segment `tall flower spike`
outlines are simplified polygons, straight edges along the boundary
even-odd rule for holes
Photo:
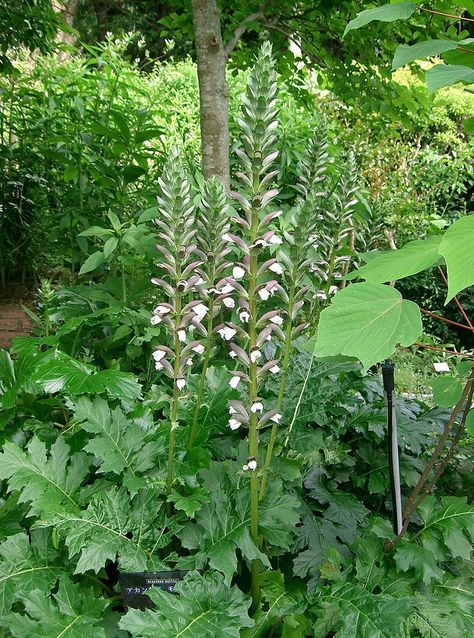
[[[227,195],[224,187],[217,178],[213,177],[205,182],[196,218],[197,228],[197,239],[199,254],[202,259],[202,264],[198,269],[202,282],[199,286],[200,293],[207,310],[207,318],[205,340],[203,348],[203,362],[194,411],[192,426],[188,446],[188,450],[192,447],[197,433],[198,419],[204,393],[207,372],[212,348],[215,319],[222,307],[231,308],[235,305],[235,301],[224,288],[225,283],[218,285],[223,279],[223,275],[229,264],[226,258],[230,251],[228,234],[229,230],[229,208]]]
[[[159,181],[160,193],[157,197],[159,214],[155,222],[158,228],[159,242],[156,247],[161,254],[162,261],[157,266],[162,272],[161,278],[151,279],[159,287],[167,300],[159,303],[154,310],[152,323],[163,323],[169,334],[169,347],[160,347],[154,354],[155,367],[171,377],[173,381],[173,390],[170,412],[170,431],[167,472],[167,494],[172,490],[175,434],[178,423],[178,408],[180,396],[185,387],[189,361],[201,352],[200,341],[187,342],[191,327],[200,332],[205,331],[201,322],[207,313],[207,307],[201,302],[190,299],[200,276],[196,269],[201,264],[194,241],[196,233],[194,210],[190,184],[182,166],[176,151],[172,152]]]
[[[273,168],[278,153],[275,149],[278,107],[276,101],[277,87],[270,43],[265,43],[261,49],[255,65],[249,76],[246,93],[242,100],[242,112],[237,121],[239,125],[241,146],[236,152],[242,168],[236,175],[243,186],[240,190],[231,194],[240,209],[240,216],[235,220],[241,229],[239,245],[246,256],[227,280],[239,296],[239,312],[240,324],[235,336],[242,336],[242,348],[231,345],[232,351],[247,373],[234,371],[230,384],[235,388],[239,381],[248,388],[244,393],[246,404],[240,412],[232,418],[247,426],[249,431],[249,459],[254,460],[245,466],[255,471],[250,472],[251,534],[255,544],[259,545],[259,472],[257,468],[258,451],[258,432],[262,417],[258,390],[266,373],[276,366],[277,361],[264,363],[261,348],[262,344],[275,333],[282,333],[280,329],[260,307],[265,300],[274,294],[286,295],[277,282],[268,275],[269,261],[261,262],[260,257],[263,250],[280,244],[281,240],[270,225],[279,213],[272,208],[272,202],[279,192],[271,185],[277,173]],[[258,561],[254,560],[251,565],[252,591],[254,609],[259,601]]]
[[[287,373],[293,339],[309,325],[300,317],[309,305],[311,291],[306,284],[308,279],[308,267],[314,254],[314,247],[317,242],[318,225],[326,198],[326,177],[328,161],[328,146],[326,125],[323,121],[314,134],[298,167],[299,180],[297,187],[300,196],[292,213],[291,218],[293,232],[285,235],[290,239],[289,254],[279,250],[278,258],[285,268],[282,278],[288,291],[284,324],[284,335],[280,382],[276,408],[276,413],[280,416],[283,412],[283,401],[285,394]],[[278,432],[280,419],[272,419],[273,423],[268,443],[260,487],[260,499],[264,497],[269,469]],[[317,287],[320,287],[320,282],[316,281]]]

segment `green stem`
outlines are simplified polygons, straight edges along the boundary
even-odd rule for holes
[[[286,326],[284,350],[283,354],[281,375],[279,392],[277,400],[277,410],[278,414],[282,414],[283,399],[285,394],[287,373],[289,365],[290,355],[291,350],[292,320],[295,292],[295,284],[292,283],[289,294],[288,311],[288,321]],[[274,423],[272,427],[266,454],[263,472],[261,481],[259,497],[260,500],[264,499],[267,480],[275,443],[278,431],[278,424]]]
[[[188,450],[192,449],[196,437],[200,410],[204,394],[206,383],[206,375],[209,364],[212,347],[213,319],[213,311],[214,299],[210,298],[208,311],[207,332],[207,336],[202,370],[199,384],[190,436],[188,444]]]
[[[127,303],[127,288],[126,277],[125,268],[122,260],[121,269],[122,290],[122,301],[125,306]]]
[[[257,313],[256,290],[258,282],[258,264],[257,249],[252,248],[250,254],[249,293],[249,357],[256,346],[257,336]],[[250,483],[251,535],[253,541],[258,548],[260,544],[258,531],[259,523],[259,489],[258,468],[251,472]],[[258,414],[251,411],[249,425],[249,458],[255,458],[258,464]],[[254,559],[251,564],[251,580],[252,612],[257,609],[260,599],[259,574],[259,559]],[[250,382],[249,387],[249,397],[251,407],[256,400],[258,395],[257,370],[257,362],[250,362],[249,373]],[[259,224],[258,212],[252,208],[251,227],[251,244],[253,245],[258,236]],[[258,176],[254,175],[254,193],[258,192],[259,184]]]
[[[176,290],[175,309],[175,324],[174,347],[175,360],[174,361],[174,381],[170,419],[170,434],[168,450],[166,492],[169,497],[172,489],[173,479],[173,470],[175,439],[175,435],[178,424],[177,417],[178,413],[179,391],[177,384],[177,379],[179,375],[181,354],[181,343],[178,336],[178,332],[181,322],[181,309],[182,304],[181,293]],[[181,277],[181,268],[177,267],[177,282]],[[167,503],[168,514],[171,514],[171,503]]]

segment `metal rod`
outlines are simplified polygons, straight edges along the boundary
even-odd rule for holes
[[[387,441],[392,509],[393,532],[398,535],[401,532],[403,524],[402,519],[402,503],[400,479],[399,454],[397,426],[396,419],[396,409],[394,397],[394,365],[390,360],[386,360],[382,366],[382,372],[385,402],[387,414]]]

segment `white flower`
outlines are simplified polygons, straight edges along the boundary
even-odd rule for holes
[[[255,471],[257,468],[257,463],[256,459],[252,458],[253,459],[249,459],[247,463],[248,470]]]
[[[167,314],[171,312],[171,309],[168,307],[161,304],[156,307],[155,307],[154,311],[153,311],[155,315],[163,315]]]
[[[258,290],[258,294],[263,301],[267,301],[270,296],[270,292],[265,288]]]
[[[152,356],[156,363],[157,362],[158,362],[166,356],[166,352],[163,350],[155,350],[152,355]]]
[[[272,374],[278,374],[276,373],[280,372],[280,367],[276,364],[269,369]]]
[[[273,264],[269,266],[269,270],[279,275],[281,275],[284,271],[283,267],[279,263],[275,262]]]
[[[232,406],[230,406],[228,412],[229,410],[229,414],[232,415],[237,413],[237,410]]]
[[[232,309],[235,307],[235,300],[231,297],[226,297],[223,299],[223,303],[227,308]]]
[[[259,350],[253,350],[250,355],[250,359],[252,363],[255,363],[261,358],[262,354]]]
[[[186,333],[184,329],[178,329],[177,333],[179,341],[181,342],[185,342],[186,340]]]
[[[229,418],[228,424],[231,430],[237,430],[241,425],[241,424],[237,419],[231,418],[230,420]]]
[[[221,288],[220,293],[223,294],[228,294],[234,290],[233,286],[227,283]]]
[[[196,281],[194,285],[197,286],[199,286],[203,284],[204,283],[204,279],[201,277],[199,277],[197,281]]]
[[[235,335],[237,331],[234,329],[228,326],[223,326],[225,327],[221,328],[217,331],[222,338],[227,341],[230,341]]]
[[[237,387],[240,381],[240,377],[238,376],[233,376],[229,382],[230,387],[234,389]]]
[[[252,413],[262,412],[263,410],[263,403],[259,401],[257,401],[253,403],[250,409]]]
[[[321,290],[316,293],[316,297],[320,299],[326,300],[327,298],[327,296],[325,292]]]
[[[163,365],[158,361],[155,361],[155,369],[158,370],[158,371],[163,369]]]
[[[246,272],[245,269],[240,266],[234,266],[232,273],[235,280],[241,279],[245,276]]]
[[[249,470],[249,466],[246,464],[244,464],[242,468],[244,470],[242,471],[247,471]]]
[[[279,315],[278,314],[270,318],[270,321],[276,325],[281,326],[283,323],[283,318]]]
[[[275,285],[270,289],[270,294],[272,295],[278,291],[278,287],[279,286]]]
[[[227,241],[225,242],[233,243],[233,241],[231,237],[228,233],[224,233],[222,236],[222,240]]]
[[[242,310],[239,314],[240,321],[243,323],[247,323],[249,321],[250,317],[250,315],[248,311],[246,310]]]
[[[186,365],[189,366],[193,365],[192,364],[192,359],[190,358],[189,357],[186,361]]]
[[[278,413],[276,414],[270,418],[270,420],[278,424],[280,421],[282,417],[282,415]]]
[[[162,318],[158,315],[153,315],[150,321],[151,325],[156,325],[162,322]]]
[[[331,285],[329,289],[329,295],[333,295],[338,291],[338,287],[334,285]]]
[[[279,245],[283,243],[282,239],[276,235],[273,235],[269,240],[269,244],[272,245]]]
[[[230,351],[229,354],[229,356],[233,359],[237,357],[237,355],[234,351]]]
[[[176,383],[178,390],[182,390],[185,387],[186,383],[185,379],[181,377],[179,378],[177,378]]]
[[[204,345],[200,344],[197,344],[191,349],[195,352],[200,355],[204,353],[205,349]]]
[[[193,311],[196,316],[196,318],[200,323],[202,320],[206,315],[208,311],[208,309],[203,303],[199,303],[192,308]]]
[[[272,337],[272,333],[271,333],[266,337],[266,341],[271,341]]]

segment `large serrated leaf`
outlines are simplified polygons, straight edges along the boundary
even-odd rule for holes
[[[129,421],[120,408],[110,409],[106,401],[100,397],[96,397],[93,401],[85,397],[81,397],[75,407],[75,420],[80,423],[82,428],[88,432],[96,435],[85,445],[84,450],[91,453],[101,461],[100,471],[103,473],[110,472],[117,474],[125,473],[127,485],[144,485],[144,479],[140,479],[139,475],[154,466],[157,453],[158,442],[146,442],[145,432],[133,421]]]
[[[79,490],[84,479],[89,472],[89,463],[87,457],[84,453],[70,454],[70,449],[62,437],[58,437],[51,447],[49,455],[45,444],[34,436],[29,443],[26,452],[18,446],[10,442],[6,443],[0,456],[0,479],[8,480],[9,490],[20,490],[19,502],[31,502],[30,514],[44,514],[54,513],[62,510],[69,511],[76,511],[80,504]]]
[[[50,595],[49,589],[41,587],[27,594],[22,593],[20,597],[24,605],[26,614],[22,615],[16,613],[0,618],[0,624],[8,629],[15,638],[105,638],[105,632],[100,626],[102,622],[102,614],[107,601],[103,598],[96,598],[93,591],[74,584],[68,577],[61,577],[57,593]]]
[[[313,601],[323,608],[331,610],[338,622],[338,629],[337,634],[338,638],[393,638],[401,635],[401,623],[411,613],[411,606],[407,600],[384,595],[377,595],[373,594],[360,585],[351,583],[337,583],[328,591],[324,591]],[[315,629],[318,636],[318,626],[316,622]]]
[[[315,346],[315,355],[320,358],[341,354],[357,358],[367,368],[391,356],[397,344],[408,346],[414,343],[422,332],[421,316],[418,306],[412,302],[403,299],[399,292],[394,288],[380,284],[361,283],[351,285],[337,293],[332,304],[321,313],[318,336]]]
[[[456,221],[446,230],[439,248],[439,252],[444,258],[446,262],[448,274],[448,290],[446,303],[462,290],[470,286],[474,285],[474,215],[470,215],[461,218]]]
[[[215,573],[206,573],[202,575],[196,572],[191,572],[180,582],[175,585],[174,595],[155,588],[149,590],[148,594],[156,606],[156,610],[147,610],[143,612],[130,609],[120,622],[120,627],[130,632],[134,638],[217,638],[239,638],[242,628],[253,626],[253,622],[249,617],[247,611],[251,601],[235,586],[230,588],[225,584],[222,575]]]
[[[75,360],[62,353],[58,353],[58,357],[42,364],[38,368],[34,378],[43,388],[47,392],[54,393],[63,391],[75,396],[83,394],[97,394],[106,392],[113,397],[141,398],[141,388],[134,375],[114,369],[98,370],[94,367]]]
[[[166,569],[166,565],[157,557],[156,550],[167,545],[171,535],[177,531],[178,527],[174,520],[168,521],[169,529],[167,529],[164,514],[159,509],[155,490],[143,490],[132,500],[124,487],[93,496],[87,509],[78,514],[58,514],[52,521],[63,536],[71,557],[78,557],[75,573],[83,573],[89,570],[99,572],[109,560],[113,561],[117,560],[121,569],[132,571],[137,571]]]
[[[412,570],[417,578],[421,579],[425,584],[429,585],[433,579],[437,580],[441,580],[443,576],[443,572],[438,566],[431,552],[427,549],[415,543],[409,543],[407,542],[397,547],[395,555],[395,561],[398,569],[404,572]]]
[[[57,552],[52,549],[48,540],[50,535],[44,530],[35,530],[31,535],[31,539],[23,532],[10,537],[0,545],[0,616],[3,616],[10,611],[13,603],[21,594],[25,595],[32,591],[41,587],[48,591],[54,584],[59,576],[64,570],[57,560]]]

